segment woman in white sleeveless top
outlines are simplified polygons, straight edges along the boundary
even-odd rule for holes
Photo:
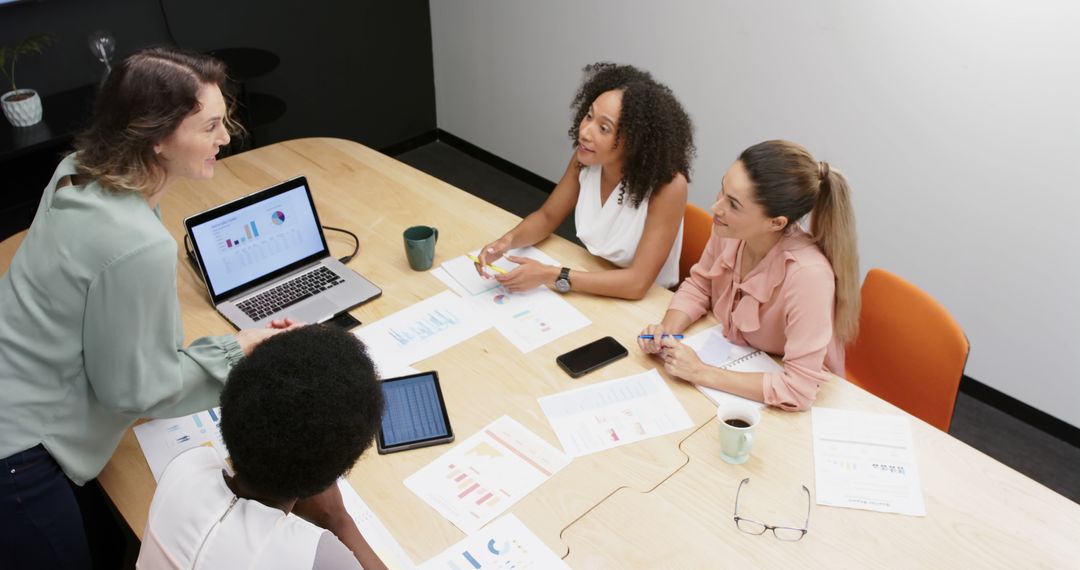
[[[573,210],[578,237],[591,253],[614,264],[614,269],[591,271],[550,266],[529,259],[507,256],[521,265],[507,274],[493,276],[511,291],[527,290],[544,283],[564,293],[570,290],[629,299],[642,298],[654,282],[669,288],[677,283],[683,216],[687,201],[690,162],[694,153],[692,126],[688,116],[669,88],[655,81],[650,74],[632,66],[600,63],[585,67],[585,78],[571,105],[577,112],[569,134],[576,147],[562,178],[542,207],[481,251],[477,269],[483,276],[489,276],[483,267],[514,248],[532,245],[548,237]]]
[[[337,481],[372,443],[381,417],[383,401],[374,366],[363,345],[355,336],[335,327],[316,325],[287,331],[263,342],[231,371],[221,397],[221,433],[236,474],[228,476],[223,462],[213,448],[200,447],[184,452],[172,460],[160,479],[152,503],[137,564],[138,569],[218,569],[257,568],[261,570],[386,569],[345,509]]]

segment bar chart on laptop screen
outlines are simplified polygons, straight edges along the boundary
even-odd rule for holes
[[[321,233],[304,189],[300,187],[224,215],[193,228],[193,236],[199,244],[201,254],[211,281],[217,291],[229,290],[289,264],[319,252],[323,249]]]

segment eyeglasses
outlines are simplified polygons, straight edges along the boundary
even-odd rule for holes
[[[768,530],[772,530],[775,537],[783,541],[800,541],[808,531],[809,517],[811,505],[810,492],[804,484],[801,488],[806,492],[807,500],[807,510],[806,521],[802,528],[769,525],[739,516],[738,512],[739,504],[739,497],[743,486],[749,482],[749,478],[744,478],[740,483],[737,492],[735,504],[734,520],[739,530],[752,535],[762,535]]]

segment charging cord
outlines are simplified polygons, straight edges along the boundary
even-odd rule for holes
[[[347,234],[352,237],[354,243],[354,247],[351,253],[348,255],[339,259],[340,263],[346,264],[354,258],[358,251],[359,245],[359,240],[357,235],[346,229],[328,226],[324,226],[321,227],[325,230],[331,230]]]

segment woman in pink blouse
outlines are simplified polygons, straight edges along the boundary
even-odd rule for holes
[[[792,142],[773,140],[747,148],[725,175],[713,209],[713,233],[700,259],[674,296],[661,324],[648,325],[641,334],[653,336],[654,340],[638,339],[641,349],[662,359],[666,371],[673,376],[793,411],[808,410],[829,373],[843,374],[844,345],[856,336],[859,310],[859,273],[854,220],[846,178],[826,163],[816,161],[805,148]],[[693,349],[666,335],[679,334],[710,310],[717,316],[729,341],[783,356],[783,373],[753,373],[729,371],[704,364]],[[809,233],[797,221],[812,213]]]

